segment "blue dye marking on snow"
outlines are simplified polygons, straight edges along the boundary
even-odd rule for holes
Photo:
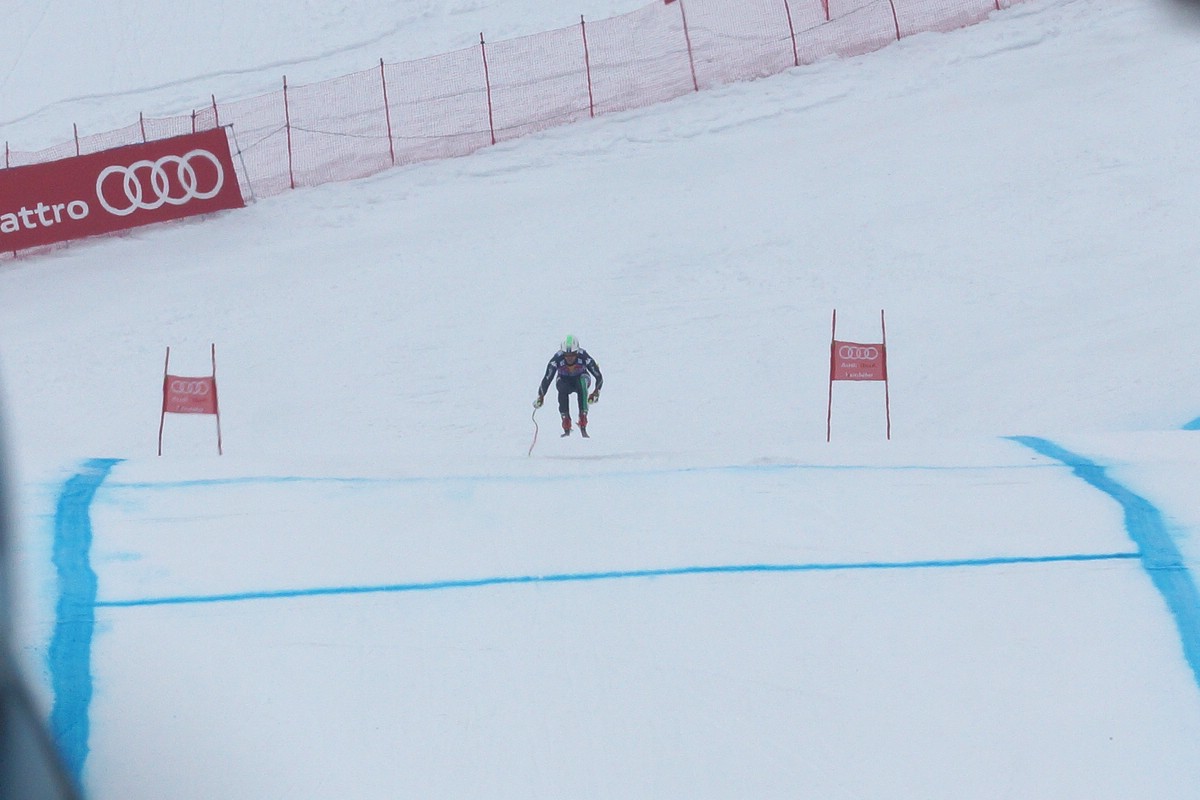
[[[706,467],[691,467],[548,475],[462,475],[373,477],[303,476],[255,476],[182,480],[161,482],[115,481],[106,485],[110,489],[160,490],[272,484],[341,484],[350,486],[389,485],[414,485],[448,483],[526,483],[575,481],[581,478],[596,479],[632,479],[678,475],[788,472],[797,471],[845,471],[864,472],[943,471],[952,472],[1014,470],[1024,470],[1057,466],[1034,464],[989,465],[843,465],[782,463],[777,464],[725,465]]]
[[[855,562],[835,563],[727,565],[516,576],[504,576],[416,583],[351,587],[330,587],[152,598],[98,601],[96,605],[102,607],[127,607],[226,602],[323,596],[432,591],[518,584],[558,583],[718,574],[815,572],[825,571],[922,569],[1097,561],[1139,558],[1139,554],[1122,552],[1105,554],[1076,554],[891,562]]]
[[[1196,682],[1200,686],[1200,594],[1180,552],[1171,538],[1159,510],[1151,503],[1110,478],[1103,467],[1044,439],[1020,436],[1010,438],[1048,457],[1059,461],[1071,468],[1074,473],[1088,483],[1116,500],[1123,509],[1126,530],[1139,549],[1139,556],[1154,585],[1163,596],[1175,620],[1182,642],[1184,654],[1193,672]]]
[[[56,607],[55,629],[49,646],[48,663],[53,694],[50,727],[67,769],[76,782],[80,786],[84,762],[88,753],[89,706],[92,695],[91,646],[95,623],[94,613],[98,579],[89,562],[92,537],[89,509],[97,490],[119,459],[91,459],[83,464],[80,472],[66,481],[58,498],[54,522],[53,562],[57,572],[59,595]]]
[[[1199,417],[1185,424],[1183,427],[1184,430],[1200,430],[1200,417]]]

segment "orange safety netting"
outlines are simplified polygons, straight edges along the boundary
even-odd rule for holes
[[[125,128],[84,137],[36,152],[5,151],[4,167],[41,163],[225,125],[232,133],[244,196],[265,197],[291,188],[364,177],[394,166],[467,154],[489,145],[603,114],[644,107],[707,88],[772,75],[822,58],[861,55],[918,32],[950,30],[969,25],[1022,0],[663,0],[617,17],[493,43],[413,61],[388,64],[310,85],[288,86],[286,79],[278,92],[220,104],[216,101],[187,115],[162,119],[145,119]]]

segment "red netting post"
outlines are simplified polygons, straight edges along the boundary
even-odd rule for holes
[[[220,127],[219,116],[217,105],[215,95],[210,95],[211,99],[214,116],[214,127]]]
[[[197,132],[196,125],[197,114],[195,110],[192,110],[191,115],[191,121],[192,133],[194,134]]]
[[[697,93],[699,90],[694,61],[693,51],[684,5],[684,0],[677,0],[680,8],[684,34],[687,47],[689,62],[694,89]]]
[[[999,0],[995,0],[995,10],[999,11],[1000,9]]]
[[[6,139],[5,146],[5,163],[4,165],[6,169],[10,167],[10,152],[9,143]],[[17,250],[11,251],[14,258],[18,257],[17,256]]]
[[[489,71],[486,52],[486,47],[483,34],[481,31],[480,40],[486,88],[489,122],[489,127],[492,145],[496,145],[496,139],[494,125],[493,107]]]
[[[77,124],[73,123],[73,133],[75,145],[76,152],[76,156],[80,156],[80,145]]]
[[[794,61],[794,66],[799,66],[798,51],[797,47],[793,21],[788,0],[784,0],[786,14],[789,30],[789,37],[792,49]]]
[[[592,80],[590,68],[590,58],[585,24],[583,15],[581,15],[581,32],[583,44],[585,67],[589,99],[589,110],[590,116],[594,118],[594,101]]]
[[[392,166],[396,164],[394,149],[394,142],[392,132],[392,126],[390,118],[390,107],[388,98],[386,78],[384,67],[384,61],[380,57],[380,71],[383,95],[383,99],[389,145],[389,150]]]
[[[895,4],[894,0],[889,0],[892,12],[894,22],[896,39],[900,41],[900,32]]]
[[[6,169],[10,167],[10,154],[9,143],[6,139],[5,146],[5,165],[4,165]],[[14,258],[18,255],[16,250],[11,251]]]
[[[6,169],[10,167],[10,154],[9,143],[6,139],[5,146],[5,167]],[[17,250],[11,251],[14,258],[18,257],[17,256]]]
[[[144,113],[139,111],[139,127],[142,140],[143,144],[147,142],[144,120]]]
[[[825,18],[827,22],[831,20],[830,11],[830,5],[829,0],[822,0],[822,4],[825,14]]]
[[[290,188],[295,189],[295,183],[293,165],[293,152],[290,122],[290,112],[288,98],[286,75],[283,78],[283,95],[285,115],[285,126],[287,142],[288,160],[288,167],[290,184]]]

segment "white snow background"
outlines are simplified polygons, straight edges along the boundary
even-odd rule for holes
[[[200,220],[150,227],[0,264],[0,383],[16,498],[19,657],[89,798],[613,798],[1192,799],[1200,792],[1200,607],[1196,594],[1200,425],[1200,224],[1200,28],[1165,1],[1032,0],[963,31],[915,36],[860,59],[834,60],[541,134],[460,158],[291,193]],[[284,70],[297,84],[470,45],[634,10],[639,0],[549,5],[525,0],[189,3],[13,1],[0,28],[0,138],[29,151],[135,120],[274,89]],[[577,334],[606,374],[587,440],[558,438],[553,396],[535,417],[531,404],[547,360],[567,332]],[[837,308],[839,338],[875,342],[886,310],[892,440],[886,441],[882,383],[835,383],[831,442],[825,442],[831,312]],[[176,374],[206,374],[215,342],[225,456],[216,456],[213,418],[168,416],[162,458],[156,456],[164,348]],[[96,575],[95,606],[64,611],[60,594],[85,572]]]

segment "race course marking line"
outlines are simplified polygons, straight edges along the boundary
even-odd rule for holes
[[[884,562],[724,565],[494,577],[355,587],[331,587],[134,599],[97,600],[98,579],[89,561],[93,535],[89,511],[98,491],[120,459],[89,459],[61,488],[55,512],[53,558],[58,580],[55,627],[50,644],[48,662],[53,699],[50,727],[68,771],[79,785],[89,748],[89,710],[92,693],[91,657],[96,608],[118,608],[393,592],[419,592],[510,585],[655,578],[695,575],[963,568],[983,568],[1008,565],[1139,560],[1167,601],[1183,639],[1185,655],[1200,685],[1200,596],[1155,507],[1109,478],[1101,467],[1047,441],[1030,437],[1011,437],[1015,441],[1064,464],[1089,483],[1115,499],[1125,510],[1126,527],[1138,551],[1101,554],[1071,554]],[[464,476],[444,478],[360,479],[350,478],[255,478],[184,481],[171,484],[109,483],[110,488],[178,488],[250,483],[328,481],[351,483],[422,483],[430,481],[499,481],[576,479],[587,476],[530,476],[525,478],[498,476]],[[705,472],[771,472],[824,467],[794,464],[773,464],[622,473],[619,477]],[[1006,469],[1014,467],[966,467],[930,469]],[[919,466],[882,467],[881,469],[927,469]],[[833,470],[862,468],[830,466]]]
[[[1047,457],[1061,462],[1087,483],[1113,498],[1123,509],[1126,530],[1138,548],[1139,557],[1152,582],[1163,597],[1175,621],[1182,643],[1184,655],[1192,670],[1195,681],[1200,687],[1200,594],[1180,552],[1169,534],[1161,513],[1154,505],[1109,477],[1104,467],[1045,439],[1034,437],[1017,436],[1009,438]]]
[[[433,591],[519,584],[557,583],[669,577],[689,575],[916,569],[983,567],[1006,565],[1120,560],[1140,558],[1140,553],[1123,552],[1104,554],[1077,554],[888,562],[857,562],[835,563],[726,565],[518,576],[501,576],[467,579],[385,585],[272,590],[206,595],[193,595],[121,600],[100,600],[95,603],[96,607],[119,608],[184,604],[212,603],[322,596]]]
[[[90,506],[98,489],[119,459],[93,459],[84,463],[79,473],[65,482],[57,502],[54,523],[53,561],[57,574],[59,596],[56,604],[55,625],[49,648],[48,660],[53,698],[50,720],[51,733],[58,746],[66,769],[79,786],[88,748],[89,724],[88,709],[92,695],[91,648],[94,631],[97,577],[90,564],[91,533]]]

